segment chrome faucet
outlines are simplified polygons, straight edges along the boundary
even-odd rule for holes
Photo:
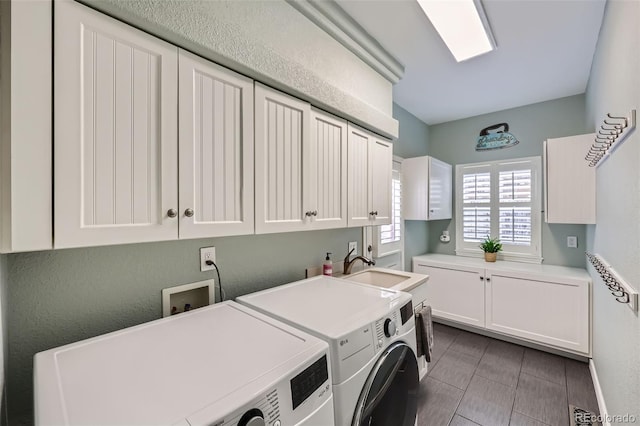
[[[350,274],[354,263],[358,260],[362,260],[364,264],[366,264],[370,266],[375,265],[375,261],[360,255],[355,257],[351,260],[349,259],[355,248],[348,253],[344,259],[343,274],[347,275]]]

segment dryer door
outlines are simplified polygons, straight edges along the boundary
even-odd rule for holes
[[[409,346],[402,342],[396,342],[386,349],[376,363],[366,382],[358,401],[351,426],[413,426],[416,418],[419,380],[417,360],[413,351]]]

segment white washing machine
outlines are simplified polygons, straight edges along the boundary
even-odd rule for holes
[[[280,426],[298,425],[311,426],[334,425],[334,415],[328,345],[322,340],[233,302],[219,304],[137,326],[36,354],[34,376],[36,425],[160,425],[193,426],[197,425]]]
[[[329,342],[335,411],[335,424],[339,426],[414,426],[416,419],[419,381],[417,360],[415,354],[416,345],[414,316],[410,294],[370,286],[334,278],[320,276],[237,298],[238,302],[274,317]]]

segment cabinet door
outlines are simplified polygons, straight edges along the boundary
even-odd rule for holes
[[[310,128],[310,104],[303,102],[255,82],[255,163],[256,183],[255,187],[256,203],[255,221],[256,233],[268,233],[304,230],[311,218],[305,214],[303,203],[303,149],[309,140]]]
[[[347,122],[320,111],[312,108],[311,115],[311,132],[308,149],[304,149],[304,188],[303,192],[305,212],[311,212],[311,228],[318,229],[347,227]]]
[[[426,285],[426,297],[424,304],[432,306],[432,312],[434,316],[480,327],[485,327],[485,290],[483,270],[471,268],[451,269],[440,267],[435,267],[417,263],[414,267],[414,272],[429,275],[429,280]]]
[[[594,140],[595,134],[588,134],[547,140],[545,144],[545,194],[546,198],[545,215],[546,223],[596,224],[596,175],[595,167],[589,167],[584,158]]]
[[[429,220],[452,219],[452,166],[429,156],[429,187],[428,216]]]
[[[169,217],[168,210],[177,208],[177,48],[138,30],[74,2],[55,2],[54,62],[55,116],[54,148],[55,248],[101,245],[174,239],[178,236],[178,219]]]
[[[372,224],[370,212],[372,211],[370,200],[372,196],[370,192],[371,186],[369,183],[370,178],[369,157],[369,148],[372,142],[372,135],[354,126],[348,125],[348,226],[352,227],[361,226],[366,226]]]
[[[371,204],[371,209],[374,213],[372,216],[372,225],[385,225],[391,223],[391,205],[393,156],[391,143],[378,138],[374,138],[369,147],[369,165]]]
[[[403,218],[406,220],[428,220],[428,209],[429,161],[430,157],[425,156],[419,157],[407,158],[402,161],[402,198]]]
[[[179,63],[179,172],[180,238],[213,237],[225,235],[251,234],[254,230],[253,185],[253,81],[243,76],[184,51],[180,51]]]
[[[519,278],[496,272],[487,274],[486,292],[487,310],[486,325],[489,329],[584,354],[590,354],[589,336],[589,286],[587,282],[580,283],[572,282],[547,282],[534,279]]]

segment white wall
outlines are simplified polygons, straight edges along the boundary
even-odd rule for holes
[[[640,136],[637,128],[630,136],[597,170],[597,225],[587,227],[588,249],[602,256],[634,289],[640,289]],[[627,0],[609,0],[607,4],[587,90],[587,117],[596,130],[608,112],[614,114],[628,114],[631,108],[640,109],[640,2]],[[593,269],[589,268],[594,281],[593,320],[593,358],[603,392],[609,415],[633,414],[640,419],[640,317],[624,305],[616,302]]]

